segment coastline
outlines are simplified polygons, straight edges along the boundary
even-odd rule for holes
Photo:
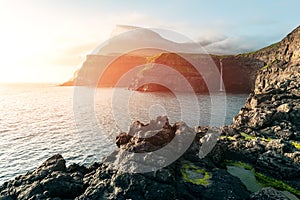
[[[186,126],[184,123],[176,123],[171,126],[166,118],[163,128],[156,130],[156,140],[141,140],[122,132],[116,140],[119,150],[104,159],[102,163],[96,163],[88,167],[73,164],[66,168],[64,159],[59,155],[54,155],[33,171],[5,183],[0,188],[0,199],[45,199],[49,198],[64,199],[188,199],[265,199],[284,199],[300,197],[300,150],[298,145],[300,144],[299,124],[298,120],[300,116],[300,86],[297,82],[300,78],[299,63],[277,63],[271,64],[268,68],[261,69],[257,77],[255,90],[249,96],[244,106],[231,125],[215,129],[207,127],[200,127],[195,133],[195,138],[186,152],[178,159],[170,165],[152,172],[140,173],[125,172],[111,164],[118,162],[120,158],[128,159],[123,155],[126,151],[138,153],[152,151],[160,148],[173,139],[175,132]],[[228,172],[228,166],[234,166],[238,169],[249,170],[264,187],[258,191],[249,191],[242,181]],[[207,144],[215,133],[219,136],[216,144],[204,158],[199,157],[201,146]],[[134,169],[137,163],[133,162],[128,169]],[[137,123],[133,123],[134,128]],[[138,132],[138,128],[133,129]],[[208,133],[210,129],[214,131]],[[147,125],[138,125],[142,127]]]
[[[166,117],[159,117],[147,125],[139,122],[133,122],[128,133],[121,133],[116,139],[116,143],[119,149],[98,163],[86,167],[75,164],[66,167],[66,162],[61,155],[57,154],[51,157],[34,170],[5,183],[0,188],[0,200],[25,199],[121,199],[246,199],[295,199],[300,198],[300,86],[300,56],[299,52],[300,36],[300,26],[279,43],[251,54],[245,54],[264,62],[265,66],[258,71],[255,83],[255,87],[231,125],[219,128],[203,127],[193,130],[182,121],[171,125]],[[179,139],[171,149],[164,154],[152,155],[157,151],[164,148],[178,136],[180,137],[191,134],[193,139],[187,149],[183,148],[187,141]],[[243,171],[256,185],[255,189],[249,186],[239,172]],[[178,149],[184,154],[174,160],[170,164],[164,165]],[[138,137],[141,132],[153,135],[145,138]],[[144,155],[137,160],[132,159],[132,155]],[[138,170],[147,169],[145,174]],[[156,165],[143,165],[149,162]],[[151,171],[148,167],[156,169]]]

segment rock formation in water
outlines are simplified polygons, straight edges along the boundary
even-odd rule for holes
[[[126,83],[120,84],[117,87],[128,87],[131,89],[143,91],[168,91],[166,90],[186,92],[187,88],[182,82],[178,82],[179,75],[184,77],[191,85],[195,92],[208,92],[208,88],[207,84],[208,80],[212,80],[210,91],[219,91],[220,80],[219,75],[221,61],[223,64],[223,74],[222,78],[227,92],[237,92],[241,93],[250,92],[253,88],[256,71],[266,64],[262,61],[258,60],[254,58],[241,56],[224,56],[193,54],[171,53],[160,53],[153,57],[140,56],[137,52],[135,55],[121,55],[107,66],[105,62],[112,56],[88,55],[87,58],[79,72],[76,72],[73,78],[62,84],[62,86],[79,85],[93,85],[99,87],[115,87],[122,76],[138,66],[145,66],[137,71],[135,75],[131,75],[128,79]],[[168,87],[158,84],[142,84],[144,80],[158,80],[167,81]],[[180,74],[169,74],[168,72],[161,73],[162,65],[168,66],[176,70]],[[107,67],[102,74],[98,73],[98,67]],[[198,65],[200,73],[193,67]],[[78,80],[79,77],[84,77],[84,81]],[[194,60],[193,65],[188,61]],[[205,76],[206,80],[202,77]]]

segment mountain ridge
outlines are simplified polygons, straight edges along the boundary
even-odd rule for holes
[[[234,55],[209,55],[220,73],[220,64],[222,60],[224,75],[223,79],[225,88],[228,92],[248,93],[253,89],[257,71],[261,68],[273,62],[293,62],[299,61],[300,50],[300,25],[298,27],[281,40],[281,41],[253,52]],[[176,68],[180,73],[185,74],[185,78],[192,84],[195,92],[206,92],[208,91],[206,83],[200,75],[196,78],[194,73],[189,74],[183,73],[188,70],[184,68],[188,67],[192,69],[194,65],[186,65],[186,60],[177,56],[166,56],[167,54],[174,55],[172,52],[155,52],[157,53],[140,51],[134,52],[124,55],[117,56],[117,63],[115,61],[108,66],[110,69],[103,73],[99,82],[97,84],[98,79],[92,81],[94,86],[101,87],[114,87],[120,77],[127,72],[135,67],[143,64],[156,63],[161,64],[163,63],[168,64],[172,63],[171,67]],[[96,59],[97,55],[94,55],[92,60],[93,64],[91,64],[91,57],[89,54],[86,60],[80,70],[68,81],[62,84],[62,86],[79,85],[88,85],[88,83],[78,83],[77,79],[81,72],[85,71],[85,79],[89,79],[89,75],[86,75],[86,71],[90,71],[91,77],[96,74],[94,70],[98,70],[95,66],[95,62],[101,63],[101,59]],[[122,87],[131,87],[131,89],[140,90],[144,91],[144,87],[148,88],[148,92],[155,91],[164,91],[164,89],[160,87],[150,87],[149,83],[144,86],[135,88],[128,81],[128,85],[122,85]],[[185,57],[189,59],[201,59],[201,54],[185,53]],[[184,91],[184,88],[178,88],[179,84],[173,83],[175,90]],[[216,83],[213,90],[218,90],[218,85],[219,80],[215,80]],[[144,82],[135,77],[130,77],[138,82]],[[162,56],[168,58],[169,60],[162,61]],[[121,70],[123,74],[116,72]],[[178,55],[182,55],[182,53],[177,52]],[[158,35],[154,36],[157,40]],[[148,57],[147,53],[152,54]],[[115,78],[114,74],[118,74]],[[105,79],[109,79],[109,81],[105,81]],[[124,65],[126,69],[123,69]],[[193,79],[199,79],[196,81]]]

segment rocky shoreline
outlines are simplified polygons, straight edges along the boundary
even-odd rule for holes
[[[3,184],[0,188],[0,200],[27,199],[75,199],[79,200],[90,199],[247,199],[295,199],[300,198],[300,81],[300,28],[297,28],[284,42],[289,41],[287,47],[274,56],[266,58],[264,54],[254,55],[263,58],[266,65],[258,71],[255,87],[231,125],[219,128],[199,127],[195,130],[180,122],[173,125],[169,124],[167,117],[160,117],[146,125],[139,122],[134,122],[127,133],[121,133],[116,139],[116,144],[119,148],[100,163],[95,163],[88,167],[73,164],[67,167],[64,158],[60,155],[54,155],[33,171],[29,172]],[[175,137],[193,134],[193,140],[185,151],[184,144],[185,140],[179,139],[177,145],[173,150],[184,150],[183,154],[171,164],[155,170],[144,173],[136,173],[142,163],[150,162],[152,157],[145,156],[140,160],[133,159],[132,155],[155,152],[166,147]],[[157,163],[172,156],[165,154]],[[203,152],[203,145],[210,147],[208,152]],[[148,137],[139,137],[142,133]]]

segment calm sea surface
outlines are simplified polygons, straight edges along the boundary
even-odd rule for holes
[[[32,170],[52,155],[58,153],[62,154],[68,163],[90,164],[101,159],[115,149],[114,138],[122,131],[126,131],[132,120],[139,120],[145,123],[159,115],[167,115],[171,123],[183,120],[190,126],[199,125],[205,125],[218,126],[231,123],[232,119],[243,105],[247,96],[246,94],[232,94],[216,93],[209,95],[204,95],[160,93],[146,93],[134,92],[123,89],[103,89],[81,88],[79,93],[74,96],[74,87],[59,87],[49,84],[0,84],[0,184],[20,174],[25,174],[28,170]],[[85,98],[91,98],[90,93],[95,103],[85,102]]]

